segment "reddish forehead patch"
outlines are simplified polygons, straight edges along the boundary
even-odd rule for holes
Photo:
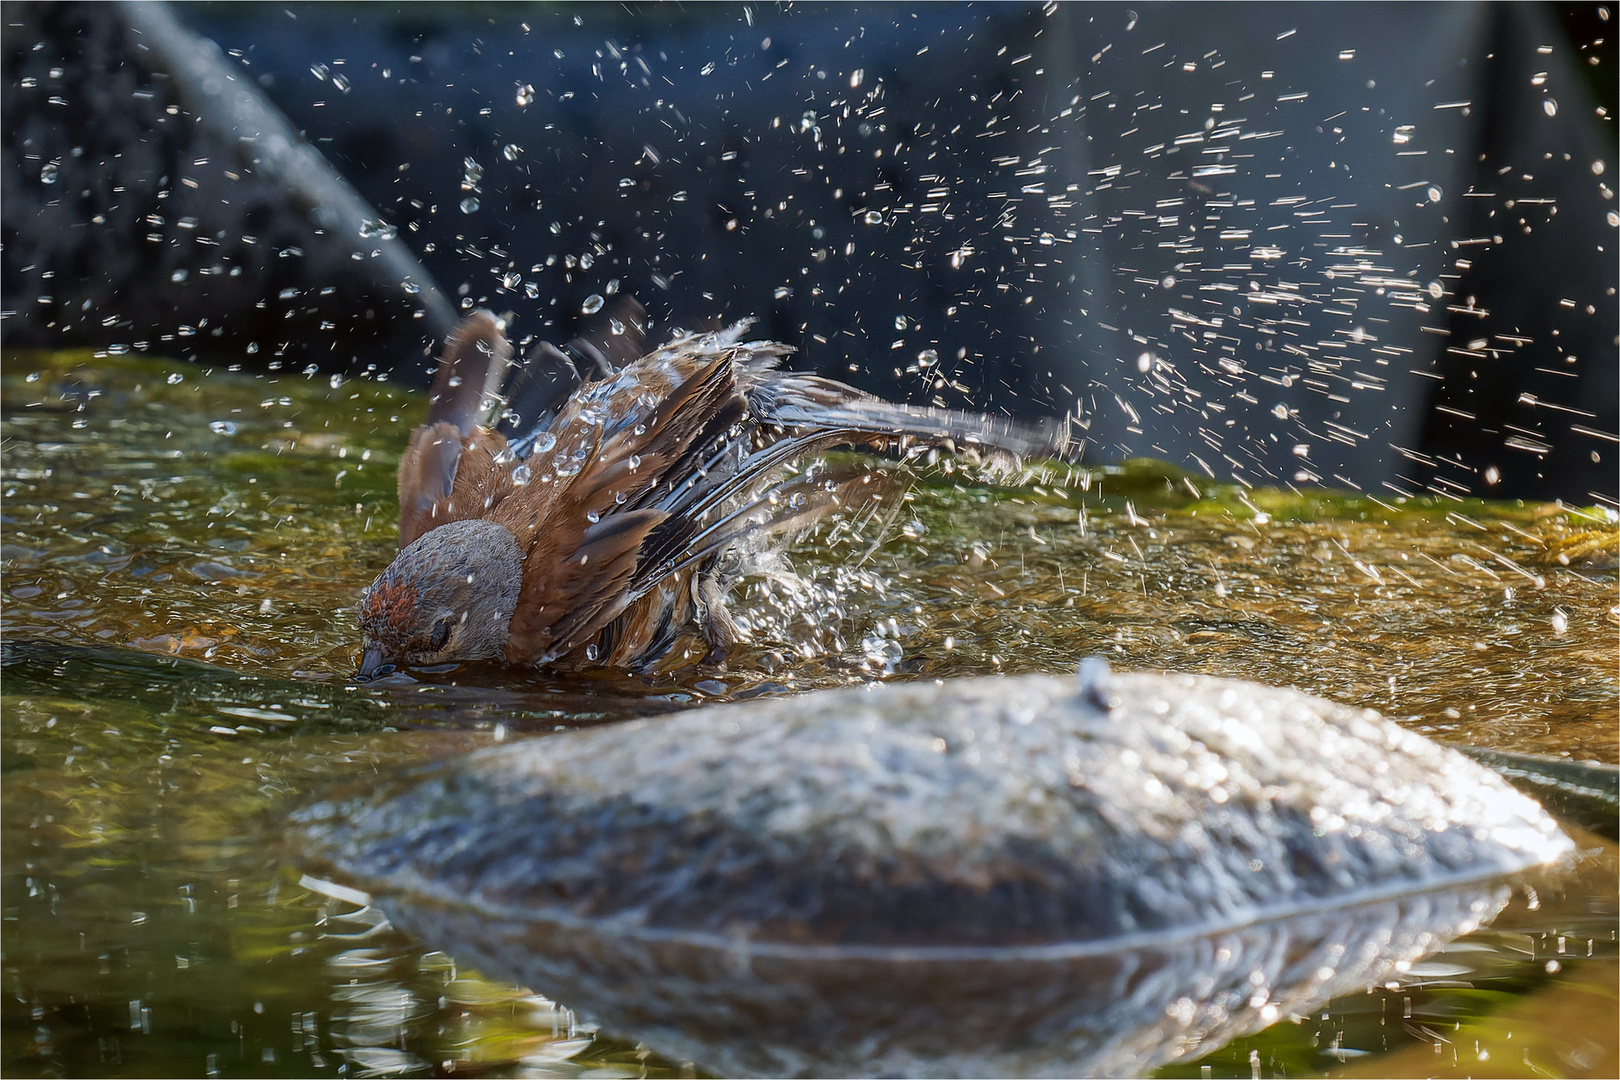
[[[415,607],[417,593],[415,588],[405,581],[384,579],[374,585],[368,594],[362,608],[362,620],[373,624],[386,622],[400,629],[409,629],[411,622],[410,616]]]

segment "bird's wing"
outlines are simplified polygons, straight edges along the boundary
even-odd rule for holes
[[[496,458],[505,448],[505,439],[482,425],[499,403],[499,388],[508,368],[511,351],[500,321],[488,311],[478,311],[468,316],[447,341],[430,395],[427,422],[414,429],[398,470],[401,550],[434,526],[457,520],[481,516],[510,492],[510,479]]]
[[[634,415],[617,418],[607,429],[579,403],[589,398],[590,387],[570,402],[551,429],[558,440],[554,449],[529,459],[530,482],[499,504],[490,517],[511,530],[525,556],[524,583],[509,629],[508,658],[531,661],[550,659],[580,645],[621,613],[641,572],[643,542],[670,515],[653,504],[658,494],[680,483],[693,469],[693,460],[709,453],[746,414],[746,405],[736,390],[734,365],[723,357],[695,369],[661,400],[647,399]],[[634,365],[618,377],[637,378]],[[563,476],[557,465],[579,470]]]
[[[645,344],[646,311],[632,297],[620,296],[581,324],[578,334],[560,349],[547,342],[538,342],[506,384],[507,404],[497,428],[522,455],[537,433],[548,428],[565,407],[572,395],[588,380],[608,378],[641,357]]]

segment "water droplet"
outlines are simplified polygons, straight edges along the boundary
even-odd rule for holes
[[[466,214],[476,213],[480,208],[480,201],[476,198],[470,196],[461,200],[459,206],[461,211]]]
[[[902,332],[906,330],[908,324],[907,319],[904,315],[897,315],[893,323],[894,329],[898,332]]]
[[[704,66],[700,71],[700,75],[707,76],[713,73],[716,69],[716,64],[712,61],[704,65]]]
[[[938,363],[939,357],[938,352],[931,348],[920,351],[917,356],[918,366],[925,369],[933,366]]]
[[[589,315],[594,314],[602,309],[605,303],[604,297],[599,294],[592,294],[585,299],[581,306],[581,310],[582,314]]]
[[[542,453],[549,451],[556,445],[556,439],[555,435],[548,431],[539,433],[535,437],[533,445],[533,452]]]
[[[168,375],[166,381],[170,385],[176,385],[184,382],[184,375],[179,372],[173,372]]]
[[[1125,29],[1127,32],[1133,30],[1137,24],[1139,16],[1135,11],[1129,10],[1126,12],[1127,18]]]
[[[525,108],[535,100],[535,91],[532,84],[527,84],[519,83],[516,89],[515,102],[521,108]]]
[[[512,471],[512,482],[515,487],[522,487],[527,485],[530,481],[532,475],[530,467],[527,463],[521,463]]]
[[[1137,365],[1139,372],[1146,373],[1150,371],[1153,363],[1153,357],[1151,353],[1142,352],[1137,359]]]
[[[1531,85],[1540,87],[1545,84],[1547,79],[1547,72],[1542,71],[1534,74],[1530,79]]]
[[[1431,298],[1437,300],[1442,299],[1444,295],[1444,286],[1438,281],[1431,281],[1427,287],[1427,291]]]
[[[599,652],[598,646],[593,643],[587,646],[585,650],[585,654],[588,660],[594,661],[598,658]]]
[[[1569,624],[1569,619],[1567,614],[1561,609],[1555,609],[1551,620],[1553,629],[1556,636],[1562,636],[1567,632]]]
[[[40,179],[43,184],[55,184],[57,180],[59,167],[56,163],[52,162],[42,166],[40,172]]]
[[[881,212],[876,210],[868,210],[863,216],[863,221],[868,225],[878,225],[883,223],[883,216]]]
[[[593,509],[587,512],[586,517],[588,522],[594,524],[599,522],[601,518],[601,513]]]
[[[1431,203],[1437,203],[1441,201],[1443,194],[1442,188],[1437,185],[1428,187],[1426,194]]]
[[[621,189],[631,188],[635,186],[635,182],[632,178],[624,177],[619,180],[618,185]]]
[[[580,268],[588,270],[594,265],[594,257],[591,253],[587,252],[582,254],[578,258],[578,264]]]
[[[170,278],[171,282],[177,283],[185,281],[188,277],[189,271],[184,268],[180,268],[171,273]]]
[[[620,287],[620,283],[619,279],[615,278],[609,280],[603,291],[605,296],[612,296],[617,294]],[[613,332],[617,333],[623,333],[622,328]]]
[[[341,374],[335,373],[329,377],[329,384],[330,388],[335,390],[340,388],[344,382],[344,378]]]
[[[1278,403],[1271,411],[1273,416],[1280,420],[1284,420],[1288,418],[1289,412],[1288,407],[1282,403]]]
[[[1595,175],[1602,175],[1606,169],[1605,162],[1601,159],[1597,159],[1592,162],[1591,167],[1591,172]]]
[[[414,295],[420,293],[420,286],[416,283],[407,279],[401,282],[402,291],[408,294]]]
[[[899,642],[874,635],[868,635],[862,639],[861,646],[863,653],[869,661],[889,667],[899,662],[903,657],[903,650]]]
[[[514,161],[522,154],[522,148],[518,145],[514,143],[508,143],[503,147],[502,152],[503,158],[509,162]]]
[[[1558,107],[1556,100],[1550,97],[1544,99],[1542,105],[1544,113],[1549,117],[1555,117],[1557,113]]]
[[[237,428],[233,422],[229,421],[214,421],[209,423],[209,428],[214,434],[227,436],[236,434]]]
[[[638,455],[630,455],[627,460],[628,469],[633,472],[639,469],[642,458]]]
[[[851,89],[855,89],[859,88],[864,80],[864,69],[857,69],[850,74],[849,84]]]
[[[1167,290],[1174,288],[1177,279],[1172,275],[1166,275],[1160,282],[1161,287]]]
[[[465,191],[479,191],[478,185],[483,175],[483,168],[474,158],[468,157],[463,160],[463,174],[460,187]]]
[[[777,286],[774,291],[774,298],[778,300],[783,300],[791,298],[793,294],[793,288],[790,286]]]
[[[521,275],[514,271],[507,271],[502,277],[501,281],[504,288],[510,290],[516,290],[521,283]]]
[[[359,228],[359,235],[363,238],[377,238],[388,240],[394,239],[397,235],[397,228],[393,225],[382,220],[362,219]]]

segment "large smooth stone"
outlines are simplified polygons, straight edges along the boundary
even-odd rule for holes
[[[1396,976],[1408,963],[1494,916],[1508,897],[1507,876],[1558,859],[1573,846],[1537,804],[1476,763],[1377,716],[1287,690],[1203,677],[1108,673],[1095,667],[1083,679],[1034,676],[855,688],[726,706],[495,747],[312,805],[299,813],[309,863],[368,891],[398,924],[483,970],[543,990],[613,1029],[723,1072],[777,1074],[1133,1074],[1216,1046],[1335,995]]]

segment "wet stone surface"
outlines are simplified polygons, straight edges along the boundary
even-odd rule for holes
[[[1541,808],[1482,767],[1370,713],[1244,682],[1108,672],[1093,662],[1080,680],[1033,676],[827,691],[537,739],[484,751],[300,811],[299,852],[437,946],[571,1001],[606,1024],[725,1071],[772,1075],[1132,1073],[1263,1026],[1283,1002],[1295,1012],[1380,978],[1491,918],[1507,899],[1504,877],[1567,857],[1574,847]],[[1003,1000],[994,1037],[975,1029],[986,994]],[[857,970],[887,998],[881,1010],[848,989]],[[974,987],[965,996],[932,987],[932,977]],[[1117,994],[1073,993],[1080,976]],[[1210,964],[1224,937],[1240,959]],[[1158,970],[1145,988],[1130,973],[1141,964]],[[677,996],[636,974],[690,988]]]

